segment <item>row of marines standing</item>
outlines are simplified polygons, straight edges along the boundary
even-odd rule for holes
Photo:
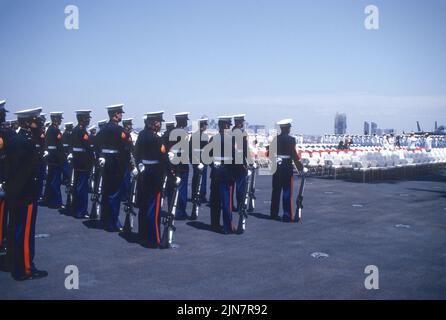
[[[16,131],[10,128],[3,127],[1,135],[2,169],[0,173],[6,193],[1,203],[1,242],[9,233],[6,264],[16,280],[25,280],[46,276],[46,272],[36,269],[33,265],[35,224],[38,204],[67,211],[77,218],[88,218],[89,179],[98,179],[99,173],[103,179],[103,185],[100,204],[102,209],[101,224],[104,229],[110,231],[123,231],[119,216],[122,201],[129,201],[132,176],[138,179],[138,231],[141,244],[148,247],[160,247],[160,216],[163,182],[166,181],[166,195],[169,204],[173,202],[174,189],[178,188],[178,199],[176,219],[196,218],[193,213],[189,218],[186,212],[189,164],[185,162],[173,165],[167,156],[174,154],[180,158],[184,150],[172,148],[184,137],[168,139],[173,128],[184,129],[188,126],[188,113],[175,113],[176,127],[168,122],[164,135],[160,134],[163,112],[146,113],[144,129],[139,133],[137,140],[133,145],[131,119],[123,122],[124,127],[119,126],[124,112],[122,104],[107,107],[109,121],[101,123],[98,135],[88,133],[91,116],[91,110],[76,110],[77,124],[72,130],[69,122],[63,135],[59,129],[63,116],[62,112],[51,112],[51,124],[45,132],[41,109],[24,110],[16,113],[20,129]],[[213,140],[223,149],[230,139],[231,155],[241,154],[243,162],[235,165],[232,158],[221,154],[212,154],[210,195],[211,225],[214,230],[227,234],[236,232],[231,213],[238,210],[243,200],[246,189],[247,165],[250,161],[246,135],[241,146],[237,146],[229,132],[234,117],[235,123],[233,129],[243,130],[244,114],[233,117],[219,117],[219,134],[209,139],[205,133],[208,119],[199,119],[199,130],[191,135],[189,160],[193,158],[198,161],[193,162],[192,195],[197,192],[198,185],[197,181],[201,180],[200,201],[206,201],[206,166],[200,163],[203,148]],[[273,178],[273,198],[271,212],[273,218],[277,217],[280,194],[283,188],[284,219],[292,216],[291,199],[292,182],[289,178],[289,166],[279,164],[281,175]],[[62,203],[61,189],[62,179],[67,185],[70,177],[73,181],[72,200],[68,207]],[[289,155],[281,157],[285,161],[296,158],[295,141],[287,140]],[[194,148],[193,139],[199,139],[199,148]],[[47,173],[45,189],[42,196],[44,174]],[[7,223],[6,218],[9,210],[9,230],[5,230]],[[291,126],[289,121],[280,125],[285,128]],[[4,114],[6,110],[3,102],[0,114]],[[92,168],[96,168],[96,176],[92,177]],[[177,177],[181,179],[177,188],[175,182]],[[233,206],[233,194],[238,205]],[[223,227],[219,224],[223,212]]]

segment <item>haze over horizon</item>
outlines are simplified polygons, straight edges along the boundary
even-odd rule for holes
[[[125,103],[125,117],[134,117],[137,126],[141,126],[143,113],[163,109],[166,113],[165,120],[172,120],[175,112],[190,111],[192,120],[205,114],[212,118],[222,114],[247,113],[247,122],[273,127],[275,122],[284,118],[293,118],[296,132],[310,134],[333,133],[335,112],[347,113],[347,133],[361,133],[364,121],[374,121],[382,128],[395,128],[398,132],[416,130],[416,120],[420,121],[423,130],[432,130],[435,122],[446,125],[446,63],[445,58],[446,2],[439,0],[424,2],[420,0],[332,1],[327,0],[309,1],[279,0],[209,1],[203,0],[173,1],[111,1],[0,0],[0,39],[3,45],[0,56],[0,99],[6,99],[9,111],[42,106],[45,112],[65,110],[65,121],[73,121],[75,109],[92,108],[94,122],[106,118],[105,106],[118,103]],[[378,6],[380,15],[379,30],[366,30],[364,26],[364,8],[370,4]],[[79,30],[67,30],[64,24],[66,16],[64,10],[67,5],[76,5],[79,9]]]

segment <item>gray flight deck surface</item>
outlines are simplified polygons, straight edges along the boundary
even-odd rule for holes
[[[178,221],[174,239],[179,248],[170,250],[148,249],[126,240],[118,234],[92,228],[90,223],[60,214],[57,210],[39,208],[36,233],[44,236],[36,239],[36,267],[49,271],[49,276],[43,279],[21,282],[14,281],[8,273],[0,272],[0,299],[446,299],[446,178],[439,176],[415,180],[388,181],[369,184],[314,178],[309,179],[305,189],[303,223],[299,224],[268,220],[271,191],[271,177],[259,176],[257,182],[257,210],[248,218],[246,234],[240,235],[224,235],[209,230],[209,208],[203,205],[198,221]],[[80,290],[67,290],[64,285],[65,279],[64,269],[68,265],[75,265],[79,268]],[[364,269],[368,265],[376,265],[379,269],[379,290],[366,290]],[[315,258],[311,254],[317,252],[327,253],[328,257]],[[236,222],[239,214],[233,214]],[[191,203],[187,203],[190,214]]]

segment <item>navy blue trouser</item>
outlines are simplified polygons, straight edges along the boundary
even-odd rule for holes
[[[209,200],[210,204],[211,224],[212,227],[218,227],[220,224],[220,218],[221,214],[220,205],[220,201],[218,183],[215,174],[215,168],[211,168],[210,181],[211,179],[210,186],[210,196]]]
[[[52,165],[48,165],[48,172],[45,189],[44,198],[45,205],[51,208],[57,208],[62,205],[61,184],[62,166]]]
[[[85,171],[75,170],[74,182],[75,182],[74,186],[72,206],[72,215],[78,218],[81,218],[88,214],[88,186],[89,172]]]
[[[69,182],[71,178],[71,169],[72,171],[71,165],[67,162],[69,161],[65,161],[63,165],[63,179],[64,183],[69,183]]]
[[[120,159],[115,155],[105,155],[106,160],[103,173],[103,194],[101,198],[102,214],[103,212],[101,219],[105,230],[110,231],[118,231],[123,227],[119,219],[120,210],[124,187],[123,186],[125,169],[121,167]]]
[[[215,227],[219,225],[221,213],[223,214],[223,231],[226,233],[232,233],[235,229],[232,223],[232,193],[233,183],[232,176],[228,165],[223,165],[212,169],[211,194],[211,225]]]
[[[139,210],[138,223],[139,228],[138,232],[141,243],[145,246],[152,247],[156,247],[160,245],[160,208],[161,192],[157,192],[156,194],[150,193],[146,196],[145,203]]]
[[[120,210],[122,194],[122,187],[119,187],[118,189],[104,193],[101,200],[102,211],[103,213],[102,218],[104,229],[108,231],[117,231],[123,227],[119,219]]]
[[[11,264],[11,270],[12,276],[16,278],[29,275],[36,270],[33,261],[35,253],[35,229],[37,213],[37,205],[34,201],[30,203],[15,203],[10,207],[11,217],[11,221],[9,229],[8,241],[8,260]]]
[[[293,169],[292,165],[291,160],[285,160],[280,164],[278,164],[277,169],[273,176],[272,183],[272,187],[271,208],[270,213],[272,217],[278,216],[280,203],[280,197],[282,192],[283,218],[294,220],[293,203],[293,199],[292,195],[293,191]]]
[[[233,174],[235,180],[234,187],[232,190],[232,197],[233,205],[234,203],[233,209],[238,211],[240,207],[240,205],[244,200],[246,191],[247,183],[247,172],[243,165],[239,167],[241,165],[236,165]],[[236,205],[233,196],[235,192]]]
[[[187,193],[188,185],[189,169],[189,165],[187,164],[181,164],[177,166],[177,170],[176,172],[177,176],[181,178],[181,181],[178,187],[178,201],[176,214],[176,218],[187,218],[186,205],[187,207],[187,199],[188,191]]]
[[[7,238],[8,215],[8,212],[6,202],[3,198],[1,201],[0,199],[0,247],[4,246],[3,240]]]
[[[230,233],[234,231],[234,227],[232,223],[232,191],[233,185],[229,182],[219,181],[219,195],[221,208],[223,215],[223,231],[226,233]]]
[[[122,201],[124,202],[128,201],[130,197],[131,181],[131,173],[129,168],[127,168],[124,174],[124,177],[122,187],[123,188],[122,193]]]

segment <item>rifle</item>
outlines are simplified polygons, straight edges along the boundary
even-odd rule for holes
[[[172,248],[173,233],[176,229],[174,225],[176,210],[177,205],[178,201],[178,187],[181,181],[181,178],[177,177],[175,181],[175,187],[174,196],[172,202],[170,206],[167,215],[163,219],[162,223],[164,226],[163,232],[160,245],[160,248],[165,249]]]
[[[167,180],[168,179],[167,174],[164,177],[164,178],[161,194],[161,202],[160,207],[162,208],[164,203],[164,199],[166,196]]]
[[[255,194],[256,174],[257,170],[257,164],[256,163],[252,164],[248,170],[248,174],[250,169],[252,174],[249,183],[249,200],[247,208],[248,213],[249,212],[254,212],[255,208],[255,202],[256,198]]]
[[[237,232],[239,234],[243,234],[246,229],[246,221],[248,217],[248,209],[253,200],[251,197],[253,196],[253,181],[255,178],[255,167],[253,166],[249,166],[248,168],[248,172],[247,176],[248,180],[247,185],[245,191],[244,201],[240,204],[239,213],[239,220]]]
[[[92,207],[90,215],[90,219],[95,220],[100,220],[101,218],[101,210],[100,197],[102,193],[103,175],[103,165],[99,165],[99,172],[98,177],[94,180],[95,184],[93,189],[93,193],[91,197],[92,205]]]
[[[302,218],[303,200],[303,196],[306,179],[306,168],[302,168],[302,172],[298,170],[293,161],[295,168],[298,173],[300,172],[299,176],[301,177],[301,180],[298,192],[296,199],[296,216],[294,220],[296,222],[300,222]]]
[[[126,214],[126,216],[123,229],[123,233],[131,233],[133,228],[134,223],[133,218],[136,214],[134,211],[134,207],[136,206],[137,196],[138,178],[138,174],[137,174],[132,177],[130,192],[130,196],[127,202],[124,206],[124,210]]]
[[[90,193],[94,193],[95,189],[96,171],[96,165],[93,165],[91,173],[89,179],[89,188],[88,192]]]
[[[69,182],[66,186],[66,195],[67,193],[66,207],[67,211],[70,211],[72,206],[74,189],[75,185],[75,171],[72,167],[70,180]],[[72,165],[72,161],[70,158],[69,163],[69,165]]]
[[[200,192],[201,194],[201,185],[204,166],[201,162],[198,166],[199,176],[197,180],[197,185],[192,188],[196,190],[196,191],[192,198],[193,206],[191,216],[191,220],[196,220],[198,217],[199,209],[201,205]]]

